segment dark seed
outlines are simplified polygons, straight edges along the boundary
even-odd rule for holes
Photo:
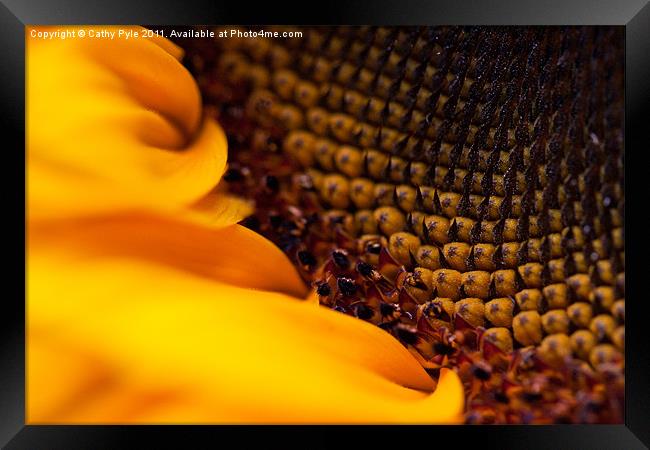
[[[318,295],[323,297],[325,296],[329,296],[331,291],[330,287],[327,282],[323,282],[318,285],[317,289],[317,293]]]
[[[382,302],[380,305],[380,312],[382,316],[387,316],[391,314],[395,311],[395,307],[391,304]]]
[[[356,290],[356,286],[353,280],[349,278],[341,277],[337,279],[337,284],[340,291],[344,296],[351,296],[355,294]]]
[[[417,333],[410,329],[403,327],[399,327],[395,330],[397,331],[397,336],[399,340],[407,344],[412,345],[417,342]]]
[[[357,265],[357,271],[362,275],[366,277],[369,277],[372,273],[373,269],[371,265],[363,261],[360,261]]]
[[[303,250],[298,252],[298,258],[301,264],[305,266],[309,266],[311,267],[316,266],[317,262],[314,256],[309,252],[305,250]]]
[[[454,353],[454,349],[452,346],[445,344],[441,342],[437,342],[433,344],[433,349],[436,354],[445,355],[450,355]]]
[[[491,376],[491,371],[489,367],[483,364],[476,363],[472,368],[472,372],[476,378],[477,378],[484,381],[488,380]]]
[[[363,320],[369,320],[374,314],[374,313],[373,309],[368,306],[364,304],[359,304],[356,309],[356,313],[357,317]]]
[[[350,264],[349,260],[345,254],[343,252],[339,251],[335,251],[332,253],[332,257],[336,265],[343,269],[347,269],[348,268]]]

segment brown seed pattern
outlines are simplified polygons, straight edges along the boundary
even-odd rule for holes
[[[236,115],[242,141],[253,135],[254,157],[243,152],[235,158],[260,170],[267,166],[286,174],[283,194],[295,197],[258,201],[266,217],[280,217],[262,231],[292,256],[306,246],[320,263],[320,269],[306,268],[302,276],[324,289],[320,302],[378,325],[395,334],[426,367],[441,367],[443,354],[454,345],[473,347],[471,336],[446,344],[430,337],[474,327],[497,349],[512,355],[530,345],[552,366],[573,357],[602,372],[621,362],[624,349],[624,213],[622,125],[622,39],[619,29],[592,27],[541,28],[429,28],[326,27],[303,30],[304,39],[233,39],[216,42],[211,48],[189,48],[195,71],[210,75],[198,78],[207,102],[219,105],[219,117],[226,128]],[[342,269],[331,262],[331,249],[342,246],[364,264]],[[302,217],[286,207],[291,203],[301,208]],[[279,150],[292,162],[285,164]]]

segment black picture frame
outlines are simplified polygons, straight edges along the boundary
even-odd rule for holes
[[[265,439],[281,438],[286,443],[303,443],[309,447],[342,445],[341,431],[349,433],[352,427],[117,426],[25,426],[25,221],[25,152],[25,26],[36,24],[244,24],[262,23],[267,24],[504,25],[617,25],[625,27],[626,62],[625,169],[626,203],[632,202],[631,215],[639,214],[639,219],[624,220],[627,240],[627,297],[631,298],[627,317],[626,386],[625,425],[374,427],[354,427],[364,434],[365,446],[385,441],[389,435],[403,445],[412,445],[420,440],[428,445],[459,443],[470,448],[637,449],[650,447],[650,360],[645,342],[649,342],[642,290],[647,287],[648,233],[646,219],[648,187],[644,175],[643,147],[648,145],[648,126],[645,122],[650,108],[650,5],[647,0],[506,0],[495,2],[476,0],[437,1],[415,0],[360,2],[346,1],[329,1],[321,5],[288,3],[283,9],[278,3],[253,4],[194,0],[179,2],[166,1],[34,0],[0,0],[0,36],[2,60],[0,67],[0,96],[3,112],[1,121],[4,162],[2,199],[4,230],[3,298],[0,316],[2,337],[0,365],[0,443],[8,449],[141,448],[144,441],[144,448],[194,448],[194,439],[222,442],[226,433],[245,448],[261,437]]]

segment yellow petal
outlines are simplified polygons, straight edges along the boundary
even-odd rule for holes
[[[219,423],[286,422],[333,423],[372,422],[446,423],[460,421],[463,404],[462,386],[454,373],[445,371],[435,392],[433,382],[402,345],[377,327],[342,314],[298,301],[280,294],[240,288],[198,277],[161,265],[120,257],[60,262],[58,255],[40,251],[28,255],[28,380],[27,405],[29,423],[146,423]],[[53,354],[65,355],[63,364],[52,364]]]
[[[207,228],[196,223],[159,216],[129,214],[29,223],[28,228],[28,254],[46,250],[62,264],[74,263],[82,259],[96,260],[118,256],[154,264],[161,264],[206,278],[245,287],[283,292],[303,299],[307,290],[293,266],[283,253],[268,240],[246,228],[238,225],[217,229]]]
[[[46,40],[29,37],[27,41],[27,99],[28,195],[33,219],[145,208],[172,211],[199,200],[216,186],[225,168],[227,145],[224,133],[214,122],[202,120],[200,94],[189,72],[176,59],[181,55],[172,43],[159,39],[87,39]]]

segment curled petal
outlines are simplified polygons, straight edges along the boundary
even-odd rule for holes
[[[80,259],[99,260],[118,257],[137,260],[145,263],[162,265],[205,278],[244,287],[282,292],[304,299],[307,290],[293,266],[283,253],[268,240],[248,229],[239,225],[213,229],[191,221],[153,215],[126,214],[52,221],[45,223],[28,224],[28,251],[30,255],[42,249],[46,250],[62,264],[73,263]]]
[[[218,125],[202,118],[200,94],[191,74],[176,60],[182,52],[170,42],[160,39],[89,39],[49,40],[27,38],[27,101],[28,193],[32,219],[73,216],[143,208],[173,211],[199,200],[216,186],[225,168],[227,148],[226,136]]]

